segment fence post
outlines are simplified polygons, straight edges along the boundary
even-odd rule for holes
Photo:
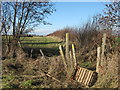
[[[96,72],[99,73],[99,69],[100,61],[100,52],[101,54],[100,49],[102,48],[98,47],[97,48],[97,61],[96,68]]]
[[[104,54],[105,52],[106,38],[106,33],[103,34],[102,42],[102,46],[101,59],[101,66],[104,66],[105,62],[104,60],[105,56]]]
[[[73,64],[75,70],[76,68],[76,64],[77,66],[76,61],[75,49],[74,44],[72,44],[72,48],[73,56]]]
[[[67,65],[65,59],[65,58],[61,45],[59,45],[60,55],[61,53],[62,59],[66,70],[67,72]]]
[[[33,49],[31,49],[31,53],[30,57],[32,58]]]
[[[72,53],[73,52],[69,51],[70,56],[70,60],[74,59],[73,58]]]
[[[66,33],[66,58],[68,61],[69,57],[69,33]]]
[[[45,58],[45,56],[42,51],[41,49],[39,50],[43,58]]]
[[[20,47],[21,49],[22,47],[20,41],[18,41],[18,43]]]

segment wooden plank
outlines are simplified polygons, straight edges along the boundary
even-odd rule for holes
[[[83,73],[81,77],[81,83],[83,83],[83,81],[85,73],[85,69],[83,69]]]
[[[76,73],[76,79],[78,82],[79,74],[81,72],[81,68],[78,68],[78,69]]]
[[[79,77],[78,75],[78,82],[80,82],[81,76],[83,72],[83,71],[82,67],[80,73],[78,73]]]
[[[93,74],[91,78],[90,85],[93,84],[94,79],[95,79],[97,74],[94,72],[93,73]]]
[[[89,87],[90,82],[93,72],[90,72],[90,74],[87,84]]]
[[[88,74],[88,70],[85,70],[85,75],[83,81],[84,85]]]
[[[88,72],[88,74],[86,78],[85,85],[87,85],[90,75],[90,71],[86,71]]]
[[[77,80],[78,82],[79,77],[79,73],[81,73],[81,69],[80,67],[77,71],[76,75],[77,75],[76,81]]]
[[[82,71],[79,77],[79,82],[83,83],[81,81],[84,71],[84,69],[82,67]]]
[[[89,86],[90,86],[93,80],[94,73],[93,73],[89,82]]]

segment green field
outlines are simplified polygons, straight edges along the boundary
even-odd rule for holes
[[[55,37],[45,36],[34,36],[32,37],[21,37],[20,40],[23,47],[27,47],[36,48],[51,48],[58,47],[60,43],[61,45],[63,41],[63,40],[59,38]],[[3,42],[7,41],[6,40],[6,38],[4,35],[2,38]],[[11,40],[13,38],[11,36],[7,36],[10,37]]]
[[[38,36],[36,37],[23,37],[19,38],[21,39],[22,46],[25,47],[38,48],[57,48],[59,45],[60,43],[61,45],[63,40],[59,39],[60,38],[52,37],[44,36],[42,37]]]
[[[40,54],[40,48],[42,50],[45,56],[58,56],[59,54],[59,48],[58,48],[60,44],[65,44],[62,42],[64,41],[56,37],[52,37],[44,36],[42,37],[38,36],[36,37],[23,37],[19,38],[21,39],[21,44],[23,48],[24,51],[30,55],[31,49],[33,49],[33,57],[37,58],[36,57]]]
[[[115,39],[117,43],[118,42],[120,45],[120,38],[117,38]]]
[[[46,36],[34,36],[32,37],[21,37],[20,39],[21,45],[23,49],[28,55],[28,57],[30,57],[31,51],[31,49],[33,49],[33,53],[31,54],[33,54],[33,58],[37,58],[38,56],[39,54],[40,56],[40,48],[42,50],[45,56],[58,56],[59,54],[59,45],[63,45],[64,43],[65,42],[61,39],[56,37]],[[6,38],[5,36],[2,37],[3,41],[1,42],[5,42],[6,41],[5,37]],[[12,39],[12,38],[10,35],[9,37]]]

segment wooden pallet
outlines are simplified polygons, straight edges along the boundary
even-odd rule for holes
[[[74,81],[75,80],[82,84],[82,85],[89,86],[89,87],[93,85],[95,82],[97,78],[97,73],[93,71],[89,70],[85,68],[79,67],[77,67],[74,77]]]

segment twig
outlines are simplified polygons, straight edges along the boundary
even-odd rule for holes
[[[51,78],[56,81],[61,82],[61,81],[48,74],[44,74],[47,76]]]

